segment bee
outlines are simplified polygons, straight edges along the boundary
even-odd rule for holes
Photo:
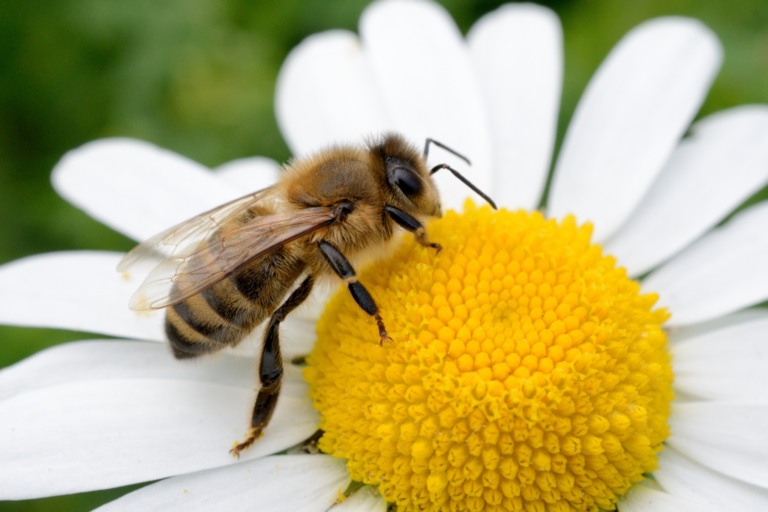
[[[446,163],[428,169],[426,162],[430,144],[435,144],[469,163],[466,158],[435,140],[427,139],[423,154],[397,134],[387,134],[360,147],[338,146],[287,163],[277,184],[232,201],[171,228],[138,245],[123,258],[117,269],[121,272],[153,268],[128,305],[133,310],[166,309],[165,332],[176,359],[193,358],[237,345],[248,333],[267,319],[258,371],[260,383],[247,438],[230,450],[235,456],[251,445],[261,434],[273,414],[281,386],[283,371],[279,340],[279,324],[309,296],[317,279],[336,276],[346,283],[354,300],[374,321],[382,344],[390,339],[376,303],[363,284],[359,282],[350,260],[367,250],[384,250],[399,228],[412,232],[418,244],[440,251],[441,245],[431,242],[422,221],[443,215],[440,199],[432,174],[445,168],[495,207],[494,202]]]

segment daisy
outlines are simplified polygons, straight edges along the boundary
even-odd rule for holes
[[[291,52],[280,74],[276,101],[279,126],[295,155],[307,155],[332,141],[358,143],[363,136],[393,129],[416,142],[432,137],[472,156],[471,180],[508,210],[495,215],[466,203],[464,215],[451,214],[429,226],[435,240],[454,240],[438,258],[404,243],[397,257],[366,275],[396,338],[391,347],[377,347],[344,292],[333,298],[318,326],[319,340],[305,371],[312,397],[298,367],[290,365],[276,413],[264,436],[237,461],[226,454],[233,440],[242,438],[255,378],[253,358],[230,353],[185,363],[174,360],[162,342],[162,313],[133,313],[125,305],[142,278],[113,272],[122,254],[84,251],[33,256],[0,268],[0,320],[8,324],[65,328],[124,339],[80,341],[51,348],[0,372],[0,499],[27,499],[160,480],[104,506],[102,510],[385,510],[384,497],[402,508],[553,511],[617,506],[620,511],[768,510],[768,408],[763,340],[768,329],[768,312],[747,308],[768,299],[767,205],[756,204],[715,227],[768,180],[768,107],[746,106],[714,114],[690,126],[719,67],[723,53],[715,36],[701,23],[685,18],[652,19],[626,34],[596,72],[574,113],[558,158],[544,215],[529,212],[539,206],[553,150],[562,76],[562,34],[557,18],[549,9],[528,4],[505,6],[479,20],[464,39],[445,10],[431,2],[390,0],[374,3],[362,14],[360,36],[337,30],[312,36]],[[61,195],[97,219],[139,241],[181,220],[272,182],[279,166],[267,159],[245,159],[211,170],[138,140],[110,139],[90,143],[66,155],[53,171],[53,185]],[[283,323],[286,358],[308,355],[315,344],[314,325],[323,301]],[[565,400],[556,390],[584,389],[594,381],[595,396],[620,383],[622,395],[612,403]],[[538,306],[547,330],[533,321],[523,340],[490,312],[510,309],[521,327]],[[585,285],[594,285],[594,302],[613,325],[581,315],[579,294]],[[467,189],[437,174],[446,207],[461,208]],[[319,447],[337,456],[304,454],[294,449],[321,424],[327,432]],[[545,231],[557,273],[526,255]],[[527,422],[503,424],[505,404],[527,404]],[[559,399],[559,424],[545,425],[546,399]],[[447,413],[432,415],[428,395],[442,390]],[[518,255],[493,227],[498,224],[519,236]],[[343,501],[351,476],[380,486],[364,486]],[[670,352],[677,400],[670,406]],[[436,151],[431,160],[463,165]],[[562,362],[585,379],[569,379]],[[611,350],[596,347],[598,331]],[[621,350],[618,338],[634,340]]]

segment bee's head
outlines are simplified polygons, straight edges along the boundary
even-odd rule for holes
[[[370,146],[383,182],[382,185],[386,192],[387,203],[413,215],[438,217],[442,217],[442,208],[438,189],[426,166],[425,160],[418,150],[404,140],[400,135],[389,134]]]
[[[374,168],[377,168],[385,188],[389,192],[388,203],[414,215],[442,216],[442,208],[438,189],[431,175],[443,169],[447,170],[485,200],[495,209],[498,209],[493,200],[457,171],[447,164],[440,164],[429,170],[426,165],[426,156],[430,144],[436,145],[465,161],[469,165],[469,160],[450,148],[432,139],[427,139],[423,155],[401,137],[394,134],[387,134],[382,140],[370,144],[370,149],[374,156],[375,162]]]

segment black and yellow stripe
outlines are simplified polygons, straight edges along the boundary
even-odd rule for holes
[[[188,300],[167,308],[165,330],[175,357],[179,359],[192,358],[237,344],[253,329],[274,312],[296,279],[301,275],[305,265],[295,252],[283,246],[252,262],[238,272]]]

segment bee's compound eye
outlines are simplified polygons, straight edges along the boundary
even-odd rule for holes
[[[419,194],[422,189],[422,184],[419,178],[410,171],[399,166],[392,171],[392,175],[393,183],[399,187],[404,194],[411,196]]]

